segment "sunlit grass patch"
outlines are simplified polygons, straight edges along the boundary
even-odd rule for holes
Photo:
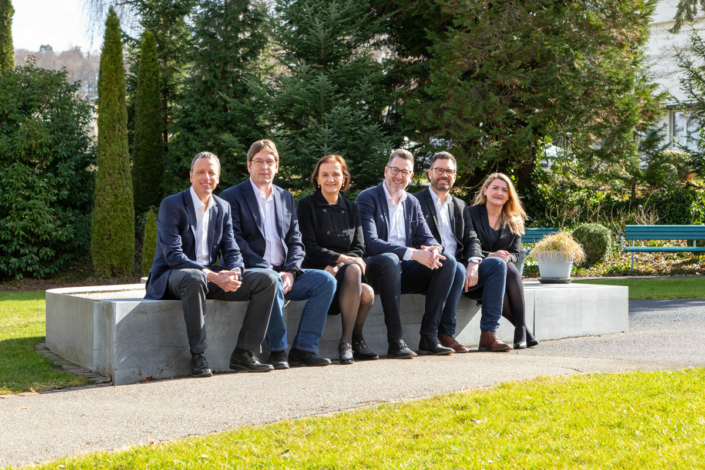
[[[588,280],[574,280],[575,283],[627,286],[629,287],[629,300],[674,299],[705,299],[705,277],[701,278],[684,278],[662,279],[610,279]]]

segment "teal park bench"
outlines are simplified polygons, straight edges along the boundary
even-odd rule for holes
[[[553,227],[555,228],[526,228],[525,233],[522,237],[522,244],[533,244],[538,242],[544,237],[558,232],[561,229]],[[531,250],[527,250],[527,253]]]
[[[621,237],[621,247],[624,252],[632,252],[632,258],[631,265],[632,271],[634,266],[634,253],[639,252],[705,252],[705,247],[696,247],[696,240],[705,240],[705,225],[626,225],[624,234]],[[693,246],[668,247],[656,246],[634,246],[635,240],[693,240]],[[631,246],[624,246],[625,240],[631,240]]]

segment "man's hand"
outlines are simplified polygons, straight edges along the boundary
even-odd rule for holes
[[[502,259],[505,263],[508,263],[510,254],[505,250],[501,250],[496,252],[490,253],[487,257],[489,258],[494,257]]]
[[[468,263],[466,270],[466,278],[464,286],[464,291],[466,292],[472,287],[476,286],[478,281],[479,264],[470,262],[472,263]]]
[[[336,275],[339,269],[339,265],[335,264],[337,265],[329,265],[324,268],[325,271],[328,272],[334,276]]]
[[[423,246],[421,250],[414,250],[411,258],[416,261],[432,270],[439,268],[443,264],[439,261],[447,259],[439,253],[438,250],[430,250],[425,248],[428,248]]]
[[[294,276],[292,273],[283,271],[279,273],[279,274],[282,279],[283,283],[283,294],[287,294],[291,289],[293,287],[294,281]]]
[[[213,282],[226,292],[234,292],[242,285],[239,272],[236,272],[224,270],[217,273],[215,272],[209,272],[207,276],[207,281]]]
[[[422,249],[433,253],[436,259],[434,265],[434,269],[440,268],[443,264],[439,261],[447,259],[442,255],[442,250],[439,246],[435,245],[431,246],[426,246],[422,245]]]

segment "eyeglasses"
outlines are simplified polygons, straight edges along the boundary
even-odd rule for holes
[[[439,168],[432,168],[436,175],[441,176],[445,174],[449,176],[453,176],[457,173],[456,172],[455,170]]]
[[[276,160],[272,159],[268,160],[254,159],[250,161],[252,165],[257,167],[266,166],[272,167],[276,165]]]
[[[396,175],[400,173],[405,177],[410,177],[408,176],[414,172],[407,170],[403,170],[396,167],[388,167],[388,168],[392,175]]]

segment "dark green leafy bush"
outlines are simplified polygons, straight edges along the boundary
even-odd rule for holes
[[[573,237],[582,245],[586,255],[586,260],[588,264],[592,265],[607,258],[612,249],[612,238],[611,231],[606,227],[600,224],[582,224],[573,231]]]
[[[144,232],[144,236],[142,250],[142,261],[141,268],[142,276],[148,276],[152,265],[156,250],[157,238],[157,232],[156,217],[153,209],[150,209],[147,213]]]
[[[55,273],[68,260],[85,251],[90,237],[90,214],[93,202],[94,175],[87,168],[95,162],[90,139],[85,131],[91,116],[90,105],[76,98],[80,83],[68,84],[66,71],[58,72],[37,68],[31,60],[28,65],[0,73],[0,276],[28,277],[45,277]]]

